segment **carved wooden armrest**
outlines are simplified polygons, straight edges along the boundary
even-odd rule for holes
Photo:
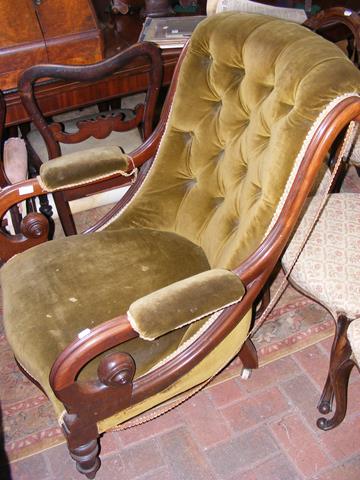
[[[72,405],[76,405],[76,410],[79,411],[79,404],[82,416],[90,415],[97,420],[104,418],[109,415],[109,405],[113,404],[115,409],[122,408],[130,402],[132,387],[132,382],[135,372],[135,365],[131,356],[125,353],[115,353],[107,355],[100,361],[98,369],[98,378],[94,380],[85,382],[77,382],[76,378],[81,369],[92,359],[114,347],[138,336],[129,323],[126,316],[119,316],[92,329],[88,329],[78,334],[78,338],[65,348],[53,364],[50,374],[50,384],[54,392],[61,402],[66,406],[68,413],[72,414]],[[91,394],[91,402],[87,401]],[[98,408],[93,408],[96,403]],[[91,406],[91,411],[86,410]]]
[[[21,223],[21,234],[11,235],[0,228],[0,263],[4,263],[14,255],[29,248],[47,240],[49,227],[47,218],[42,214],[33,212],[25,216]],[[36,179],[32,179],[8,186],[0,191],[0,225],[4,216],[9,209],[15,205],[29,198],[40,195],[46,192]]]

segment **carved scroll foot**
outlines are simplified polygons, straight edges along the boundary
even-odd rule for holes
[[[72,458],[76,461],[76,467],[79,473],[83,474],[90,479],[94,479],[96,474],[100,467],[100,463],[99,454],[100,451],[98,439],[90,441],[87,443],[76,448],[70,449],[70,454]]]
[[[328,414],[332,409],[333,400],[335,399],[336,408],[333,417],[329,419],[322,417],[317,420],[317,427],[325,431],[332,429],[341,423],[345,416],[347,408],[347,393],[349,377],[354,364],[351,358],[351,348],[347,339],[347,329],[350,322],[348,318],[344,315],[339,315],[337,320],[336,331],[332,347],[330,361],[329,372],[321,398],[317,409],[323,414]]]
[[[330,375],[328,375],[322,394],[319,402],[317,408],[320,413],[325,415],[329,413],[332,409],[333,400],[334,396],[334,393],[331,381]]]

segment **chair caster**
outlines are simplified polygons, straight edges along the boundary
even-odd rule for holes
[[[241,379],[246,380],[248,380],[250,377],[252,373],[252,369],[248,368],[243,368],[240,375]]]
[[[331,409],[331,402],[329,401],[322,401],[318,406],[318,411],[322,414],[326,415],[326,414],[330,413]],[[321,420],[320,418],[319,420]]]

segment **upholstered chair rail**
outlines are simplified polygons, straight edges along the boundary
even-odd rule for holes
[[[69,154],[63,156],[43,164],[40,169],[39,181],[42,187],[50,192],[63,189],[79,186],[86,183],[103,179],[108,176],[117,174],[122,175],[131,175],[134,171],[134,166],[131,157],[123,153],[122,148],[115,146],[95,148]]]
[[[213,269],[174,283],[137,300],[129,307],[128,317],[133,329],[138,332],[140,337],[146,340],[153,340],[170,331],[184,326],[240,301],[245,293],[245,289],[239,277],[232,272],[224,269]]]

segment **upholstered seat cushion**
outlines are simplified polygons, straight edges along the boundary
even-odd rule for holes
[[[345,312],[349,318],[354,318],[360,315],[360,195],[350,193],[339,193],[330,195],[320,218],[315,227],[290,275],[290,280],[302,290],[328,308],[335,317],[340,312]],[[322,196],[317,194],[311,201],[304,216],[283,257],[282,262],[285,271],[289,270],[292,260],[298,251],[306,232],[311,224]]]
[[[36,247],[12,259],[1,271],[4,299],[4,314],[6,335],[18,361],[42,386],[53,401],[59,414],[63,408],[56,400],[49,386],[48,378],[51,366],[59,353],[84,329],[90,328],[121,314],[125,314],[130,304],[135,300],[155,290],[208,269],[209,265],[202,249],[177,234],[150,230],[131,229],[121,231],[101,232],[85,236],[68,237]],[[194,333],[197,327],[193,325],[179,329],[151,342],[135,339],[121,345],[121,350],[130,353],[136,361],[136,376],[140,375],[178,347],[189,328]],[[82,379],[94,374],[98,359],[81,373]],[[199,321],[197,325],[201,326],[203,321]]]
[[[349,326],[347,332],[347,336],[352,349],[353,354],[353,358],[356,362],[359,367],[360,365],[360,319],[359,319],[352,321]]]

